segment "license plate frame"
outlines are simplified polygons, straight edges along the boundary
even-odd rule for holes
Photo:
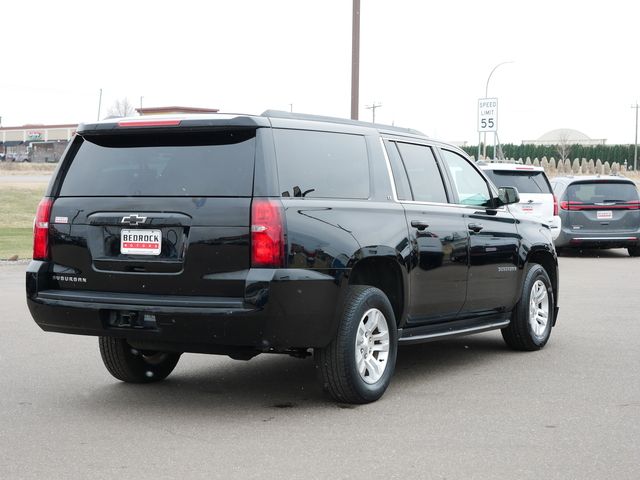
[[[134,255],[145,255],[156,256],[160,255],[162,247],[162,231],[158,229],[122,229],[120,233],[120,250],[121,254]]]

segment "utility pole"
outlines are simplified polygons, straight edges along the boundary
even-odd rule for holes
[[[97,119],[99,122],[100,118],[101,105],[102,95],[102,87],[99,91],[99,99],[98,112]]]
[[[635,132],[634,155],[634,161],[633,165],[634,172],[637,172],[638,145],[638,109],[640,108],[637,101],[636,101],[635,105],[630,106],[635,109]]]
[[[372,110],[372,114],[373,120],[372,118],[372,123],[375,123],[375,113],[376,109],[382,107],[382,104],[380,103],[376,104],[375,102],[371,105],[365,106],[366,109],[368,109]]]
[[[360,0],[353,0],[352,29],[352,64],[351,87],[351,120],[358,120],[359,92],[359,61],[360,39]]]

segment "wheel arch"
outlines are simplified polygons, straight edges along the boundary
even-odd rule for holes
[[[407,280],[406,270],[398,259],[390,255],[382,255],[378,256],[369,256],[362,258],[354,263],[350,272],[348,285],[367,285],[375,287],[383,291],[391,303],[396,319],[396,324],[400,325],[404,314],[407,301],[407,297],[408,288],[406,288]]]
[[[554,300],[554,304],[556,308],[556,312],[554,314],[553,324],[555,325],[557,314],[556,315],[557,310],[559,289],[559,277],[557,257],[555,253],[546,248],[537,248],[530,251],[527,257],[525,265],[525,273],[531,264],[539,264],[544,268],[548,275],[552,285]]]

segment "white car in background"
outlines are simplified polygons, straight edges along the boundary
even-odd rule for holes
[[[520,195],[520,202],[507,206],[514,215],[521,215],[529,217],[538,217],[539,221],[549,226],[554,240],[559,236],[561,229],[561,220],[558,214],[558,203],[545,172],[542,167],[510,163],[491,163],[479,162],[478,165],[497,187],[511,186],[517,188]]]

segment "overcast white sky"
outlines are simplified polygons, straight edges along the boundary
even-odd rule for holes
[[[2,0],[0,36],[4,58],[0,68],[0,112],[3,127],[34,123],[70,123],[96,120],[100,87],[103,91],[102,117],[116,99],[126,97],[138,107],[142,95],[146,107],[173,105],[219,108],[223,112],[259,113],[270,108],[318,114],[346,117],[350,115],[351,39],[352,0],[120,1],[99,2],[83,1]],[[554,128],[575,128],[594,138],[606,138],[608,143],[634,143],[635,112],[630,106],[640,99],[640,62],[637,55],[640,32],[640,2],[632,1],[477,1],[361,0],[360,119],[371,120],[371,111],[363,108],[375,102],[383,104],[376,112],[376,121],[415,128],[441,140],[477,143],[477,99],[483,97],[487,78],[494,65],[507,61],[515,62],[498,67],[490,81],[489,96],[499,97],[499,132],[502,143],[534,139]]]

